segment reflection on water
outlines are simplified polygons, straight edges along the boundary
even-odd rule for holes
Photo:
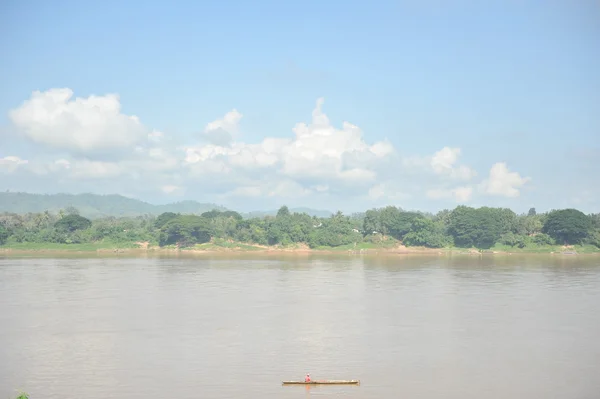
[[[595,398],[600,390],[597,374],[600,366],[600,257],[530,256],[318,256],[313,254],[265,256],[243,254],[222,256],[67,258],[26,258],[0,259],[0,397],[11,397],[18,388],[28,391],[32,398],[172,398],[292,398],[323,397],[382,398]],[[361,379],[361,386],[281,386],[282,379],[301,379],[309,371],[314,379]]]

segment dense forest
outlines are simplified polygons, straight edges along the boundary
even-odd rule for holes
[[[546,247],[554,245],[588,245],[600,248],[600,214],[587,215],[575,209],[554,210],[540,215],[532,207],[527,214],[518,215],[509,209],[484,207],[478,208],[462,206],[432,214],[408,211],[392,206],[369,210],[363,213],[348,215],[338,212],[328,217],[319,217],[291,211],[283,205],[274,216],[245,218],[235,211],[212,210],[201,214],[189,214],[165,212],[157,216],[149,215],[130,217],[106,217],[91,220],[81,215],[75,207],[68,207],[56,213],[48,211],[24,214],[6,213],[0,214],[0,245],[9,246],[16,243],[49,243],[66,244],[103,243],[118,246],[135,246],[137,242],[155,246],[187,247],[216,241],[245,243],[265,246],[286,246],[304,244],[312,248],[354,246],[367,243],[373,247],[402,243],[406,246],[437,248],[470,248],[487,249],[499,246],[513,248]]]

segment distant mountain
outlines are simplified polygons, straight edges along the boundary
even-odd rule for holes
[[[302,207],[297,208],[289,208],[290,213],[305,213],[311,216],[314,216],[324,218],[330,217],[333,213],[329,211],[325,210],[319,210],[310,208]],[[249,218],[269,216],[275,216],[278,210],[269,210],[267,211],[254,211],[246,213],[241,213],[244,218]]]
[[[70,206],[75,207],[81,215],[90,218],[94,218],[110,216],[134,216],[148,214],[157,215],[164,212],[185,213],[199,214],[213,209],[224,210],[228,209],[218,205],[209,203],[201,203],[194,201],[185,201],[164,205],[155,205],[142,201],[118,195],[74,194],[39,194],[4,192],[0,192],[0,212],[22,213],[49,211],[55,213]]]
[[[20,214],[42,212],[47,210],[53,213],[71,206],[77,209],[81,215],[90,218],[96,218],[110,216],[135,216],[147,214],[156,215],[166,212],[170,212],[186,214],[200,214],[215,209],[224,211],[229,209],[213,203],[204,203],[188,200],[162,205],[154,205],[143,201],[114,194],[110,195],[84,194],[39,194],[8,192],[0,192],[0,213],[5,212]],[[319,217],[330,217],[333,212],[301,207],[299,208],[290,208],[290,212],[304,213]],[[276,215],[278,209],[265,211],[256,211],[240,214],[245,218],[272,216]]]

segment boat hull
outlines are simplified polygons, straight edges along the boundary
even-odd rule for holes
[[[310,382],[300,381],[283,381],[282,384],[285,385],[358,385],[360,380],[315,380]]]

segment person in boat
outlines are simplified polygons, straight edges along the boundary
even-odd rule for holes
[[[305,382],[309,382],[311,381],[310,376],[311,375],[307,373],[305,377]]]

